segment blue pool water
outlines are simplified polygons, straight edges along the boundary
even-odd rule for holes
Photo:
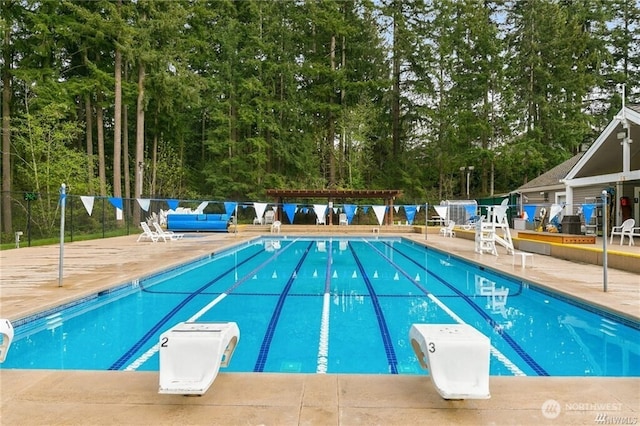
[[[290,238],[262,238],[197,261],[87,298],[64,309],[57,309],[15,322],[16,338],[2,368],[85,369],[104,370],[158,370],[157,346],[160,334],[182,321],[236,321],[241,331],[240,341],[227,372],[269,372],[403,374],[422,374],[407,337],[411,323],[468,323],[491,338],[491,375],[612,376],[640,376],[640,324],[563,298],[528,284],[409,241],[390,238]]]

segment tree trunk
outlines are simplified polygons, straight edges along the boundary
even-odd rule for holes
[[[101,92],[98,92],[97,96],[96,115],[97,136],[98,152],[99,179],[100,181],[100,196],[106,196],[106,167],[105,158],[104,135],[104,125],[102,105],[102,100],[103,96]]]
[[[130,170],[129,153],[128,122],[128,108],[126,104],[123,107],[123,115],[122,119],[123,129],[122,140],[123,162],[125,198],[131,198],[131,183]]]
[[[2,97],[3,101],[2,116],[2,218],[2,228],[3,232],[8,233],[12,232],[11,188],[12,184],[11,165],[11,144],[10,123],[11,111],[10,104],[12,96],[11,87],[11,75],[10,71],[11,65],[11,50],[10,46],[11,28],[9,24],[5,26],[3,46],[3,59],[4,63],[2,79],[3,81],[3,90]]]
[[[114,197],[118,198],[122,197],[122,137],[122,54],[119,47],[116,44],[114,55],[114,78],[115,82],[114,117],[114,142],[113,175],[113,191]],[[119,17],[122,4],[122,0],[117,0],[117,13]]]
[[[331,108],[329,108],[328,115],[328,125],[327,140],[326,144],[329,164],[328,163],[329,171],[329,188],[335,188],[337,185],[336,179],[335,150],[334,144],[335,134],[335,119]],[[335,35],[331,35],[330,56],[330,63],[332,74],[334,75],[336,68],[335,56],[336,42]],[[330,95],[329,104],[333,104],[333,95]]]
[[[159,109],[157,107],[153,118],[154,120],[154,134],[152,148],[151,157],[151,171],[152,175],[151,182],[150,193],[153,197],[158,195],[157,188],[157,173],[158,134],[158,123]]]
[[[398,23],[398,16],[402,14],[397,9],[398,7],[394,5],[395,11],[394,10],[395,15],[393,21],[393,62],[392,79],[393,83],[391,112],[392,128],[392,150],[394,159],[398,158],[400,151],[400,66],[400,45]]]
[[[93,114],[90,95],[86,93],[85,98],[85,104],[86,138],[87,171],[88,187],[90,193],[93,193],[93,181],[94,175],[93,162],[94,158],[93,145]]]
[[[122,107],[122,140],[123,162],[124,178],[125,198],[130,199],[131,197],[131,180],[130,173],[129,150],[128,123],[128,106],[125,102]],[[125,63],[124,70],[124,77],[125,81],[128,81],[127,65]]]
[[[340,141],[341,141],[339,153],[340,175],[341,180],[346,180],[351,186],[352,182],[350,168],[351,163],[350,154],[350,147],[351,141],[347,139],[346,125],[342,127]],[[343,35],[341,42],[341,69],[346,70],[346,37]],[[346,90],[344,83],[340,89],[340,102],[343,113],[343,119],[344,121]]]
[[[113,175],[113,193],[114,197],[118,198],[122,197],[122,183],[121,174],[122,168],[121,164],[122,154],[122,80],[121,72],[122,66],[122,56],[119,48],[116,48],[115,53],[114,71],[115,75],[115,92],[114,115],[114,122]]]
[[[93,193],[94,166],[93,135],[93,110],[91,102],[91,96],[88,92],[85,96],[85,134],[86,144],[87,166],[87,180],[89,193]],[[83,60],[86,67],[90,66],[86,47],[83,47]]]
[[[144,144],[145,146],[144,136],[145,125],[144,96],[145,68],[144,64],[140,61],[138,69],[138,92],[136,110],[136,168],[137,172],[135,182],[136,180],[135,191],[134,189],[135,198],[141,198],[143,192],[144,162]],[[141,212],[137,207],[134,211],[134,223],[140,222]]]

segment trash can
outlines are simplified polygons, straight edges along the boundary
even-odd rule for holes
[[[581,234],[581,225],[580,216],[576,215],[565,215],[562,220],[562,233],[567,234],[573,234],[577,235]]]

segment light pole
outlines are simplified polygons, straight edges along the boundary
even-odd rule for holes
[[[469,199],[470,193],[470,175],[473,170],[474,170],[474,166],[468,166],[464,167],[464,166],[459,169],[463,174],[465,170],[467,171],[466,178],[466,198]]]

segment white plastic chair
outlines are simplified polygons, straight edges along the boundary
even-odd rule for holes
[[[280,233],[281,229],[281,222],[279,221],[274,221],[271,226],[271,233]]]
[[[455,221],[450,220],[447,225],[446,227],[442,227],[440,230],[440,234],[445,237],[454,237],[455,235],[454,226],[455,228]]]
[[[272,210],[268,210],[264,215],[264,224],[267,225],[273,224],[275,219],[275,212]]]
[[[626,235],[629,239],[629,246],[635,245],[633,238],[633,230],[635,223],[635,219],[631,218],[626,220],[619,226],[614,226],[611,231],[610,244],[612,244],[613,239],[614,235],[620,236],[620,245],[623,245],[624,239]]]
[[[347,216],[345,213],[341,213],[339,216],[339,225],[348,225],[348,221]]]

